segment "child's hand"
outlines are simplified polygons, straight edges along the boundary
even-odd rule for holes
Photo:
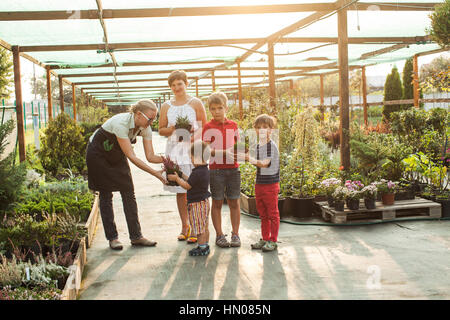
[[[176,181],[178,177],[179,177],[177,173],[175,171],[175,174],[171,174],[167,175],[168,180],[171,181]]]

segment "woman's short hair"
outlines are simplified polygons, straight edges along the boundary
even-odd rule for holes
[[[171,72],[168,78],[168,82],[169,86],[170,87],[172,83],[176,80],[182,80],[186,85],[188,84],[187,75],[185,71],[181,70],[176,70]]]
[[[256,128],[257,128],[264,124],[268,126],[268,127],[272,129],[275,128],[276,124],[276,119],[273,117],[267,114],[260,114],[255,120],[253,125],[255,129]]]
[[[191,155],[195,158],[203,160],[201,161],[207,163],[209,160],[211,155],[211,151],[208,143],[205,142],[200,140],[198,140],[191,144],[191,150],[190,148]]]
[[[148,110],[152,110],[158,113],[158,109],[156,105],[152,100],[148,99],[144,99],[139,101],[135,104],[130,106],[129,111],[131,113],[137,113],[138,111],[143,112]]]
[[[222,92],[218,91],[211,94],[208,98],[208,106],[211,106],[211,104],[215,104],[225,106],[223,107],[227,107],[228,103],[228,99],[226,95]]]

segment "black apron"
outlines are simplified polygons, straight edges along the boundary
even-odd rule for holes
[[[121,149],[118,143],[117,138],[114,134],[108,132],[102,128],[99,128],[92,140],[88,145],[86,155],[86,160],[88,171],[88,182],[89,188],[95,191],[134,191],[134,187],[130,169],[127,158]],[[136,144],[136,138],[131,142]]]

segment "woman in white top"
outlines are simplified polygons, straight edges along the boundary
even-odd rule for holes
[[[157,106],[150,100],[142,100],[132,106],[129,113],[122,113],[115,115],[109,119],[92,135],[87,149],[86,158],[88,170],[88,180],[89,188],[99,192],[100,211],[106,237],[109,241],[110,249],[119,250],[123,248],[118,239],[118,234],[114,220],[114,215],[112,203],[112,192],[120,190],[130,238],[132,245],[155,246],[156,242],[148,240],[142,236],[138,215],[137,206],[132,178],[129,165],[127,159],[138,167],[159,179],[164,184],[168,183],[161,172],[153,169],[135,155],[132,146],[136,141],[136,136],[140,135],[143,139],[143,144],[147,161],[154,163],[162,163],[162,157],[154,154],[152,143],[152,133],[150,125],[157,114]]]
[[[188,83],[187,76],[185,72],[181,70],[171,72],[168,79],[169,86],[174,94],[174,98],[164,103],[161,107],[159,123],[159,134],[168,138],[167,142],[165,155],[178,164],[185,175],[189,176],[193,166],[190,160],[190,146],[191,140],[201,139],[201,130],[207,120],[205,108],[200,99],[188,95],[186,91]],[[177,194],[177,205],[182,225],[182,230],[177,239],[181,241],[186,239],[190,242],[196,242],[195,234],[191,237],[187,213],[187,205],[186,190],[178,186],[169,186],[165,185],[163,189],[173,192]],[[175,132],[175,124],[178,117],[187,117],[193,128],[193,137],[190,139],[184,139],[181,143]]]

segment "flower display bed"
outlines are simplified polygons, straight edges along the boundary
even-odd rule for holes
[[[61,300],[76,300],[80,289],[83,272],[85,265],[87,261],[86,256],[86,250],[91,246],[95,231],[97,226],[99,214],[99,196],[100,195],[96,194],[92,209],[88,219],[85,226],[88,231],[88,236],[81,240],[75,257],[73,265],[69,267],[70,273],[69,277],[67,279],[66,284],[62,292],[61,296]]]
[[[337,224],[342,224],[354,222],[361,222],[371,220],[379,220],[383,221],[392,220],[401,220],[404,218],[421,218],[425,216],[431,218],[441,218],[441,204],[421,198],[417,197],[413,200],[401,200],[397,201],[392,205],[387,206],[383,205],[381,201],[376,201],[376,208],[369,210],[365,208],[363,200],[361,201],[359,210],[350,210],[346,207],[344,211],[337,211],[333,208],[329,207],[327,202],[320,202],[317,204],[321,207],[322,213],[322,218],[326,221],[330,221]]]

